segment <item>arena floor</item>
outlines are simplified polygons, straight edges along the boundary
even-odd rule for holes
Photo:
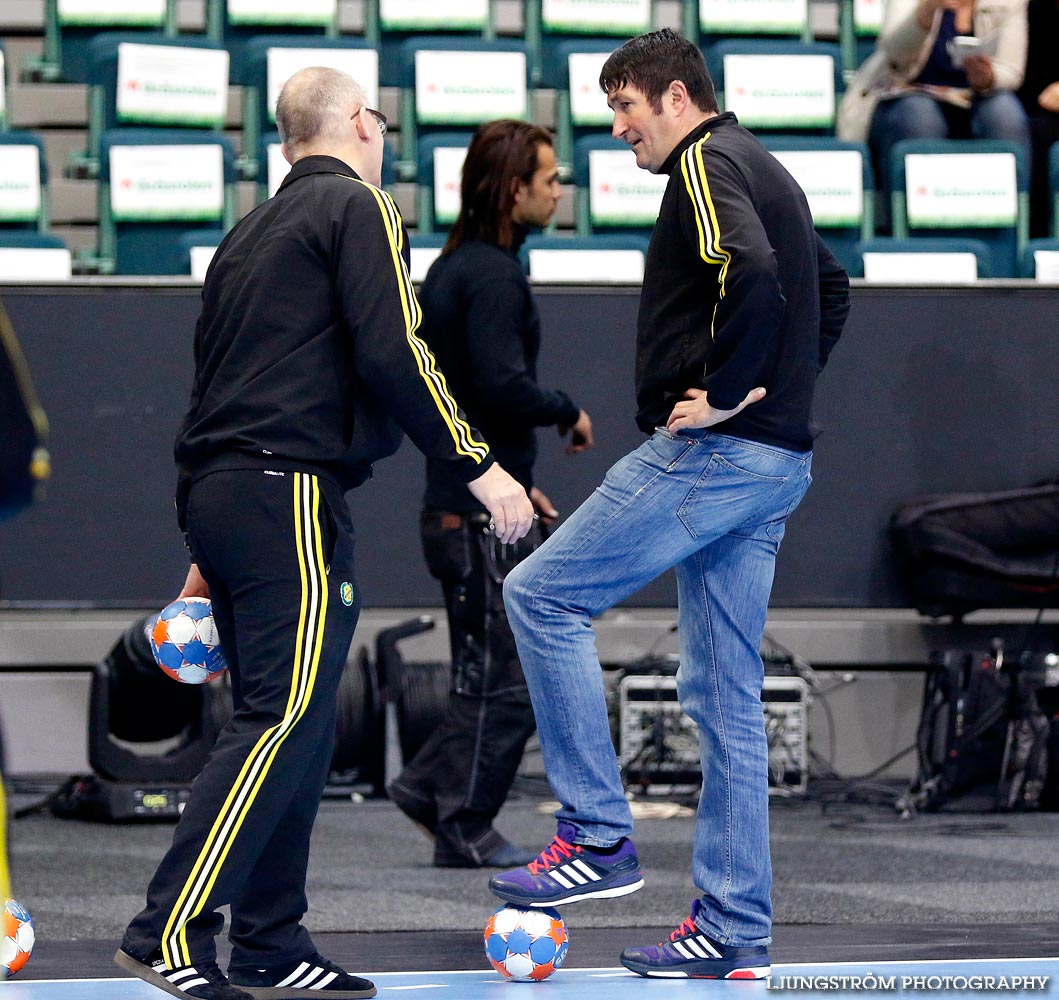
[[[489,968],[482,949],[481,927],[498,902],[487,892],[487,872],[432,868],[428,841],[386,800],[325,799],[315,830],[308,882],[310,908],[305,921],[320,951],[378,985],[380,997],[426,994],[456,1000],[502,999],[523,990],[558,1000],[652,1000],[722,990],[763,997],[765,990],[834,996],[870,974],[893,981],[892,994],[922,993],[913,980],[919,976],[931,997],[966,992],[989,976],[1008,979],[1004,993],[1059,995],[1059,813],[999,815],[968,811],[900,818],[881,792],[851,803],[812,783],[806,797],[772,801],[775,920],[771,984],[645,980],[623,971],[617,958],[624,947],[657,943],[685,916],[693,890],[688,876],[693,818],[679,808],[638,820],[636,840],[645,870],[646,888],[618,901],[592,901],[562,908],[571,943],[565,966],[543,984],[509,984]],[[0,987],[0,1000],[154,1000],[164,994],[119,972],[111,960],[122,930],[142,904],[144,888],[172,834],[169,824],[117,825],[61,819],[39,810],[10,824],[15,896],[28,907],[36,923],[37,943],[27,968]],[[555,830],[550,804],[529,784],[507,803],[497,826],[515,841],[544,845]],[[228,942],[218,939],[219,965],[226,966]]]
[[[505,991],[531,990],[534,996],[560,1000],[670,1000],[692,996],[730,996],[736,990],[740,998],[759,997],[780,992],[839,997],[879,991],[895,998],[927,993],[932,997],[957,996],[968,992],[1017,993],[1021,995],[1059,996],[1059,958],[995,959],[982,960],[774,965],[771,981],[739,982],[644,979],[618,968],[560,970],[543,983],[509,983],[493,973],[478,971],[390,972],[371,975],[381,998],[398,994],[414,997],[425,994],[438,1000],[495,1000],[509,996]],[[154,1000],[164,994],[143,982],[126,979],[88,979],[4,983],[5,1000]]]

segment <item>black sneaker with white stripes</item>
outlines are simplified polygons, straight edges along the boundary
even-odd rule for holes
[[[376,996],[376,988],[370,981],[347,973],[340,966],[317,953],[303,960],[267,967],[229,967],[229,981],[259,1000],[292,1000],[303,997],[318,997],[322,1000],[363,1000]]]
[[[114,957],[115,963],[133,975],[175,997],[199,1000],[251,1000],[250,994],[233,986],[214,963],[205,963],[168,969],[159,948],[142,961],[119,948]]]
[[[666,940],[655,946],[625,949],[620,956],[621,963],[631,971],[645,977],[674,978],[690,978],[754,980],[767,978],[770,973],[770,960],[766,946],[737,946],[721,944],[701,931],[696,921],[701,905],[697,899],[693,904],[692,913]]]

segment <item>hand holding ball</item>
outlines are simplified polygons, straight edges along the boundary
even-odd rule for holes
[[[222,674],[227,668],[209,598],[188,597],[176,600],[163,609],[149,633],[152,651],[158,664],[165,673],[181,683],[202,684]]]

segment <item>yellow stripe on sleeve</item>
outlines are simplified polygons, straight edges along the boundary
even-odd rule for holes
[[[452,436],[458,454],[480,463],[489,455],[488,445],[473,436],[473,428],[459,415],[458,406],[450,394],[443,374],[437,369],[434,357],[426,343],[415,334],[423,316],[401,253],[402,232],[395,206],[388,195],[371,185],[359,181],[373,194],[381,212],[390,247],[406,329],[406,337],[411,348],[420,374]]]

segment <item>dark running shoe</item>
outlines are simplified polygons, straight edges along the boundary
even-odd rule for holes
[[[171,969],[167,968],[159,949],[142,961],[119,948],[114,957],[115,963],[133,975],[175,997],[199,1000],[251,1000],[250,994],[231,985],[216,965],[203,963]]]
[[[489,887],[493,894],[506,901],[521,906],[543,907],[554,906],[586,899],[619,897],[638,890],[644,883],[635,848],[631,840],[625,838],[609,849],[571,843],[577,831],[569,822],[561,821],[553,841],[537,858],[523,867],[499,873],[490,879]]]
[[[436,842],[433,863],[435,867],[448,868],[508,868],[527,864],[537,858],[527,850],[515,846],[491,829],[486,841],[488,846],[484,849],[474,844],[464,844],[458,845],[442,835],[439,830]]]
[[[702,904],[697,900],[693,903],[692,913],[667,939],[656,946],[626,949],[620,956],[621,963],[630,970],[644,977],[755,980],[767,978],[770,974],[770,960],[766,946],[750,946],[740,947],[721,944],[702,932],[695,921]]]
[[[258,1000],[291,1000],[303,997],[319,997],[323,1000],[360,1000],[376,996],[376,988],[370,981],[349,974],[335,963],[315,953],[307,959],[265,968],[229,968],[229,980]]]
[[[391,800],[429,839],[434,840],[438,821],[437,808],[434,801],[401,784],[399,779],[390,783],[386,788],[387,795]]]

